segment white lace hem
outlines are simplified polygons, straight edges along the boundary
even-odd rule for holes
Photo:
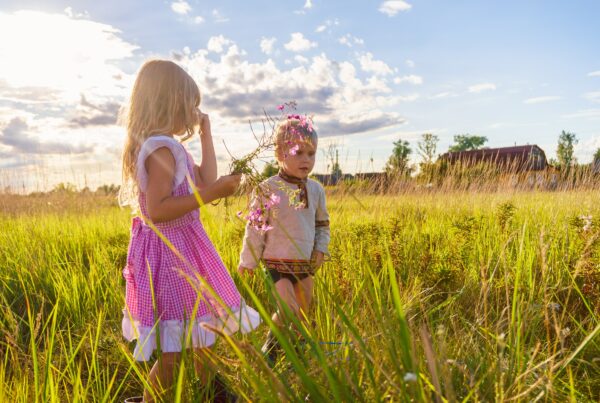
[[[253,309],[243,304],[239,308],[231,310],[233,314],[221,319],[211,314],[198,318],[192,322],[177,320],[170,320],[160,321],[154,326],[141,326],[139,321],[132,319],[125,309],[123,312],[122,329],[123,336],[129,341],[137,340],[133,355],[137,361],[148,361],[159,344],[161,352],[181,352],[183,346],[197,348],[208,347],[215,343],[217,333],[209,329],[215,329],[228,335],[238,332],[246,333],[256,328],[261,322],[260,315]],[[157,337],[156,327],[160,329]]]

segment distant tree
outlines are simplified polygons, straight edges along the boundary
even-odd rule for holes
[[[599,161],[600,159],[600,148],[598,148],[594,154],[594,161]]]
[[[411,170],[409,166],[409,158],[412,151],[408,141],[402,140],[401,139],[393,143],[394,147],[392,153],[387,162],[385,169],[386,173],[391,174],[409,174]]]
[[[277,161],[273,160],[272,160],[265,165],[262,172],[262,175],[264,178],[268,178],[277,174],[279,170],[279,167]]]
[[[96,189],[96,193],[106,195],[117,195],[120,189],[120,186],[114,184],[110,184],[110,185],[105,184],[100,186]]]
[[[487,137],[483,136],[478,136],[466,134],[462,135],[454,135],[454,143],[449,149],[450,152],[456,152],[472,150],[478,149],[482,148],[484,144],[488,141]]]
[[[342,172],[341,168],[339,164],[339,143],[333,142],[328,145],[326,152],[326,157],[328,161],[328,165],[327,167],[330,174],[334,177],[338,178],[342,176]]]
[[[574,147],[578,142],[578,140],[575,133],[566,132],[563,130],[559,137],[558,141],[557,154],[558,163],[560,167],[568,171],[572,165],[576,164],[576,160],[574,156]]]
[[[66,182],[66,183],[61,182],[54,186],[54,187],[51,192],[54,193],[75,193],[77,192],[77,188],[74,184]]]
[[[422,158],[424,164],[432,164],[436,154],[437,144],[439,140],[438,136],[434,135],[430,133],[425,133],[421,136],[422,140],[417,143],[418,153]]]

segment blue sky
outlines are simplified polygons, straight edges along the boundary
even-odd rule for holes
[[[598,1],[450,1],[434,0],[378,1],[332,1],[308,0],[278,2],[190,1],[0,1],[0,187],[25,183],[27,188],[46,188],[61,180],[94,185],[119,182],[119,155],[125,131],[115,123],[118,108],[126,101],[136,71],[144,60],[155,57],[174,59],[187,69],[201,87],[204,111],[211,115],[221,173],[227,170],[228,157],[224,144],[236,155],[242,155],[254,146],[247,121],[259,117],[263,109],[273,113],[277,104],[294,98],[299,104],[299,111],[314,114],[323,150],[335,143],[340,150],[342,169],[347,172],[382,169],[396,139],[408,140],[414,149],[421,133],[432,132],[440,137],[438,152],[446,151],[455,134],[468,133],[487,136],[489,146],[538,143],[552,158],[560,130],[575,131],[580,141],[575,152],[580,162],[589,162],[594,151],[600,147],[600,34]],[[316,171],[323,172],[328,168],[325,153],[320,153]],[[199,155],[197,141],[190,146]]]

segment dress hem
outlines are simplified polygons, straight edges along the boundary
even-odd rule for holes
[[[136,361],[148,361],[154,351],[160,347],[161,352],[181,352],[183,346],[197,348],[208,347],[215,343],[218,332],[230,335],[239,331],[243,334],[255,329],[261,323],[260,314],[243,303],[238,307],[230,308],[232,314],[220,317],[210,314],[197,318],[193,321],[177,320],[160,320],[153,326],[144,326],[129,314],[127,310],[123,310],[122,331],[124,338],[129,341],[137,340],[133,354]],[[159,333],[155,332],[158,327]]]

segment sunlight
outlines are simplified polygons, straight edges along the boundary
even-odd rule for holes
[[[61,14],[51,14],[35,11],[18,11],[13,14],[0,13],[0,36],[4,39],[0,43],[0,78],[13,87],[45,87],[59,90],[68,99],[78,98],[81,92],[93,88],[96,93],[104,94],[110,87],[113,94],[115,84],[124,74],[112,63],[131,56],[137,47],[122,40],[118,35],[120,31],[111,26],[83,19],[77,19]]]

